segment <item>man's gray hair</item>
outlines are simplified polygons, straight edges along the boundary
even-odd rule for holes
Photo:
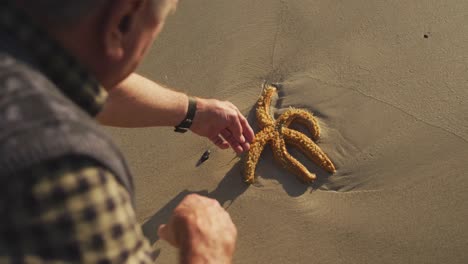
[[[85,15],[91,12],[100,6],[108,0],[24,0],[25,7],[39,16],[44,18],[48,21],[52,23],[57,23],[57,26],[64,25],[68,25],[73,24],[77,22]]]
[[[115,0],[22,0],[25,4],[24,7],[30,12],[43,19],[53,26],[58,27],[64,27],[79,23],[84,16],[101,7],[101,6]],[[158,17],[165,18],[170,11],[175,11],[173,5],[169,5],[170,0],[151,0],[151,2],[157,12]]]

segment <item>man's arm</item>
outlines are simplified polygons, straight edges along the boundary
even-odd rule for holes
[[[188,102],[187,95],[166,88],[152,81],[137,74],[132,74],[115,88],[109,90],[109,98],[103,110],[98,116],[98,120],[105,125],[130,128],[137,127],[170,126],[175,126],[183,120],[186,114],[188,107]]]
[[[109,91],[109,99],[102,112],[98,115],[98,120],[105,125],[124,127],[177,126],[184,118],[188,109],[188,98],[185,94],[168,89],[156,83],[137,74],[132,74],[117,87]],[[191,127],[191,131],[201,136],[206,137],[219,147],[224,149],[230,146],[238,153],[242,152],[249,149],[249,142],[253,141],[254,135],[253,131],[245,118],[235,106],[230,102],[211,99],[197,98],[197,110]]]

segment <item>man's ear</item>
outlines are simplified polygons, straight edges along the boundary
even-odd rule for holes
[[[107,13],[107,17],[104,23],[103,33],[104,35],[104,51],[108,57],[115,61],[122,59],[125,55],[125,45],[126,35],[129,34],[138,11],[145,0],[114,0],[110,2]]]

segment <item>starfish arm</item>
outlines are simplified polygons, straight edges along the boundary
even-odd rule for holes
[[[312,173],[303,165],[299,161],[289,154],[286,147],[285,142],[281,135],[277,133],[276,139],[272,141],[273,155],[276,161],[289,171],[295,175],[301,180],[305,183],[309,183],[314,181],[316,179],[316,175]]]
[[[287,128],[283,128],[282,130],[285,142],[290,144],[299,149],[303,153],[311,160],[319,166],[325,170],[331,173],[335,173],[336,169],[334,165],[327,155],[323,152],[319,146],[315,144],[312,140],[305,135],[297,131]]]
[[[251,145],[246,157],[245,167],[244,174],[244,180],[246,183],[253,184],[255,177],[255,170],[261,154],[266,144],[271,138],[271,129],[266,128],[266,129],[260,131],[255,137],[254,141]]]
[[[271,99],[273,95],[276,91],[275,87],[268,85],[270,86],[267,86],[263,89],[262,94],[257,103],[256,116],[258,121],[261,128],[274,125],[274,120],[271,115],[270,113],[270,109]]]
[[[278,117],[276,124],[286,127],[290,126],[292,122],[296,122],[304,126],[308,129],[311,134],[313,140],[315,141],[319,139],[320,133],[320,129],[317,121],[313,115],[309,112],[305,110],[301,109],[290,108]]]

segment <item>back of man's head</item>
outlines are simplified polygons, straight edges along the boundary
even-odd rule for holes
[[[63,27],[70,26],[79,22],[83,17],[106,4],[115,0],[40,0],[17,0],[31,15],[44,21],[53,26]],[[155,10],[162,18],[166,16],[168,9],[173,7],[169,4],[171,0],[149,0],[154,6]]]
[[[20,0],[19,2],[22,4],[23,8],[28,10],[30,12],[34,12],[34,17],[39,17],[47,22],[56,26],[64,26],[71,25],[78,22],[82,17],[103,5],[107,0],[80,0],[76,1],[58,0]]]
[[[142,59],[152,42],[162,29],[167,15],[176,8],[178,0],[34,0],[15,0],[20,8],[28,15],[53,38],[57,41],[83,65],[106,87],[113,87],[134,71]]]

